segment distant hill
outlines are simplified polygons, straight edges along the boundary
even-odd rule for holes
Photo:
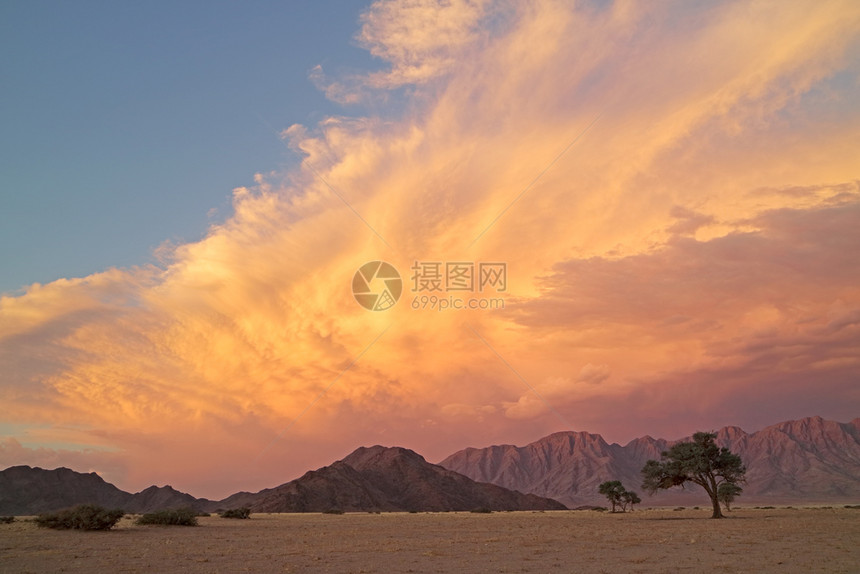
[[[343,460],[310,472],[295,480],[257,493],[239,492],[221,501],[198,499],[169,487],[150,487],[136,494],[127,493],[106,482],[95,473],[83,474],[64,468],[54,470],[17,466],[0,472],[0,515],[29,515],[52,511],[84,503],[92,503],[133,512],[147,512],[160,509],[190,506],[202,512],[248,506],[255,512],[320,512],[333,509],[348,511],[431,511],[470,510],[483,507],[493,510],[560,510],[566,508],[558,502],[534,495],[516,492],[491,484],[480,484],[460,474],[429,463],[422,457],[409,449],[375,446],[370,448],[360,448]]]
[[[647,436],[635,439],[624,446],[606,443],[600,435],[583,432],[558,432],[522,447],[507,445],[463,449],[438,464],[476,480],[556,499],[570,507],[606,502],[597,492],[598,485],[607,480],[621,480],[627,488],[641,492],[641,468],[648,459],[655,459],[674,442]],[[737,427],[725,427],[717,431],[717,443],[740,455],[748,470],[744,491],[738,502],[860,502],[860,417],[848,423],[828,421],[817,416],[777,424],[750,434]],[[653,497],[643,496],[643,505],[680,504],[701,504],[703,493],[695,486],[684,491],[675,490],[659,493]]]
[[[361,447],[342,460],[308,473],[297,479],[272,489],[268,489],[256,494],[240,493],[218,503],[225,506],[248,505],[256,512],[303,512],[336,509],[347,511],[462,511],[483,507],[493,510],[560,510],[566,508],[556,501],[512,491],[495,485],[478,483],[460,474],[429,463],[417,453],[406,448],[374,446],[369,448]]]
[[[92,503],[111,508],[121,508],[129,512],[147,512],[158,509],[191,506],[200,510],[211,504],[210,500],[194,498],[190,495],[179,492],[169,486],[161,487],[152,486],[136,494],[126,492],[105,481],[96,473],[82,474],[66,468],[47,470],[25,466],[15,466],[0,472],[0,515],[28,515],[53,511],[84,503]]]

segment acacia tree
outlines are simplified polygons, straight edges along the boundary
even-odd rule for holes
[[[741,487],[735,484],[725,482],[719,485],[717,495],[718,493],[718,498],[724,505],[727,511],[731,511],[730,505],[734,501],[735,497],[740,495],[743,490]]]
[[[599,493],[605,496],[611,505],[611,512],[616,512],[616,507],[621,506],[622,511],[626,512],[627,506],[640,503],[642,501],[635,492],[625,490],[621,481],[607,481],[600,484],[598,488]]]
[[[607,481],[600,484],[598,488],[599,493],[605,496],[611,505],[611,512],[616,512],[616,506],[620,504],[622,499],[622,494],[625,490],[621,482],[622,481]]]
[[[739,456],[732,453],[726,448],[720,448],[714,442],[716,433],[696,432],[692,441],[677,443],[668,450],[661,453],[661,461],[648,460],[642,470],[643,479],[642,488],[652,496],[658,489],[667,489],[678,486],[684,488],[686,483],[691,482],[700,486],[705,490],[711,499],[713,508],[712,518],[724,518],[720,508],[719,489],[723,484],[736,485],[744,480],[746,470]]]

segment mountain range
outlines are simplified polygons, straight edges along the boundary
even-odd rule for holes
[[[153,486],[133,494],[121,490],[94,473],[84,474],[65,468],[50,470],[17,465],[0,472],[0,515],[28,515],[51,511],[83,503],[122,508],[129,512],[146,512],[159,509],[190,506],[202,512],[247,506],[255,512],[389,511],[436,511],[486,509],[495,510],[549,510],[606,504],[597,491],[601,482],[620,479],[628,489],[639,490],[641,468],[648,459],[656,459],[675,442],[644,436],[622,445],[606,442],[600,435],[583,432],[557,432],[525,446],[504,445],[464,449],[433,465],[406,447],[360,447],[347,457],[281,485],[254,493],[240,492],[219,501],[197,498],[167,486]],[[750,434],[732,425],[716,431],[716,442],[740,456],[747,468],[747,479],[740,503],[860,502],[860,417],[846,424],[811,417],[774,425]],[[643,496],[644,505],[706,504],[698,487]]]
[[[83,503],[93,503],[112,508],[122,508],[128,512],[147,512],[164,508],[191,507],[203,513],[246,506],[257,512],[387,511],[463,511],[484,508],[491,510],[564,510],[565,506],[554,500],[517,492],[495,485],[478,483],[460,474],[430,463],[413,451],[404,448],[375,446],[369,448],[361,447],[345,458],[280,486],[255,493],[240,492],[220,501],[198,499],[169,487],[150,487],[136,494],[127,493],[106,482],[95,473],[83,474],[64,468],[49,470],[24,466],[12,467],[0,472],[0,515],[28,515],[53,511]]]
[[[647,436],[635,439],[623,446],[615,443],[609,444],[599,435],[585,432],[558,432],[524,446],[505,445],[464,449],[442,460],[440,465],[476,480],[555,499],[571,507],[606,502],[598,493],[598,484],[608,480],[620,480],[628,489],[639,490],[641,479],[640,470],[648,459],[660,460],[660,454],[676,442]],[[848,423],[828,421],[817,416],[776,424],[751,434],[731,425],[716,431],[716,443],[739,455],[747,468],[746,482],[740,502],[780,503],[857,501],[860,497],[860,417]],[[662,491],[651,497],[643,496],[643,505],[688,504],[702,503],[703,492],[696,486],[685,490]]]

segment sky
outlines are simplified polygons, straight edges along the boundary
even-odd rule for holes
[[[860,68],[860,5],[853,1],[791,2],[385,0],[377,2],[213,3],[6,3],[0,9],[3,89],[0,186],[0,467],[23,464],[93,471],[129,492],[163,483],[210,499],[275,486],[371,444],[406,446],[435,462],[463,447],[527,443],[558,430],[586,430],[622,444],[641,435],[677,438],[731,424],[753,431],[778,422],[814,415],[845,422],[860,415]]]

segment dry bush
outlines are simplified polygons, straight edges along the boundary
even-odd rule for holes
[[[197,513],[193,508],[182,508],[180,509],[172,509],[143,514],[135,523],[141,525],[169,525],[198,526]]]
[[[109,510],[96,505],[85,504],[69,509],[53,513],[42,514],[34,520],[39,527],[58,529],[101,530],[110,530],[126,513],[120,509]]]
[[[220,513],[219,516],[223,518],[238,519],[249,519],[250,517],[251,511],[249,507],[241,507],[241,508],[226,510]]]

